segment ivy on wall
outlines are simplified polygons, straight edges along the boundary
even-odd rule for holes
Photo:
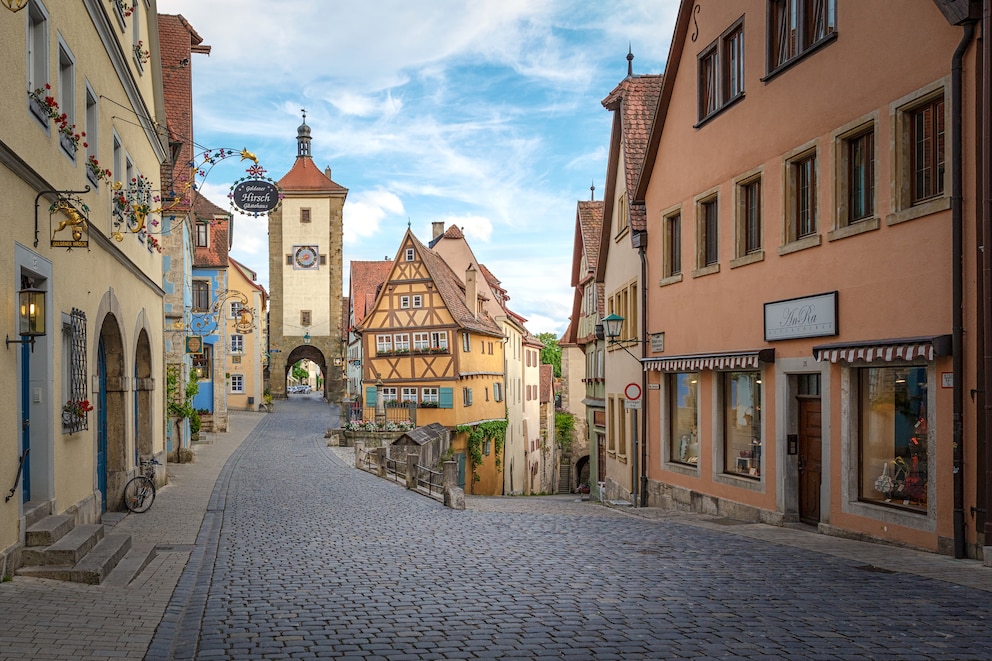
[[[504,419],[484,422],[474,426],[464,425],[454,427],[456,433],[464,433],[468,434],[467,445],[467,453],[472,462],[473,481],[477,482],[481,479],[476,469],[484,462],[483,450],[484,444],[488,440],[494,443],[496,467],[499,471],[502,466],[502,454],[508,422]]]

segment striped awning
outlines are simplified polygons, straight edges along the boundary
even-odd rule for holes
[[[930,361],[937,357],[951,355],[951,335],[946,335],[935,336],[893,339],[870,342],[839,343],[814,346],[812,349],[814,360],[835,363],[842,361],[850,363],[858,361],[869,362],[889,362],[897,360],[911,361],[920,359]]]
[[[667,357],[663,358],[648,358],[642,360],[645,371],[682,372],[688,372],[704,370],[755,369],[759,368],[761,363],[767,363],[774,362],[774,349],[763,349],[750,351],[713,354],[697,354]]]

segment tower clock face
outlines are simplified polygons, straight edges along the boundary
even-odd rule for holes
[[[317,267],[318,257],[317,246],[297,246],[295,252],[294,259],[297,267],[303,269],[311,269]]]

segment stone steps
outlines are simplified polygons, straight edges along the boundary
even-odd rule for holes
[[[50,515],[39,520],[28,528],[25,535],[26,544],[21,554],[21,567],[16,570],[16,575],[92,584],[100,584],[121,561],[131,549],[131,536],[124,533],[107,533],[104,524],[87,524],[76,526],[73,517],[66,515]],[[140,570],[148,561],[137,558],[131,562]]]

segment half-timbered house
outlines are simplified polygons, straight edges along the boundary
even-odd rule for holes
[[[459,479],[468,493],[491,495],[502,493],[502,435],[481,435],[477,432],[499,426],[485,423],[506,423],[504,384],[504,336],[497,322],[486,312],[478,265],[469,264],[463,277],[458,276],[438,254],[426,247],[408,228],[387,277],[364,321],[355,329],[362,339],[362,378],[365,406],[373,406],[381,399],[383,403],[415,404],[417,425],[437,422],[453,430],[452,450],[459,463]]]

